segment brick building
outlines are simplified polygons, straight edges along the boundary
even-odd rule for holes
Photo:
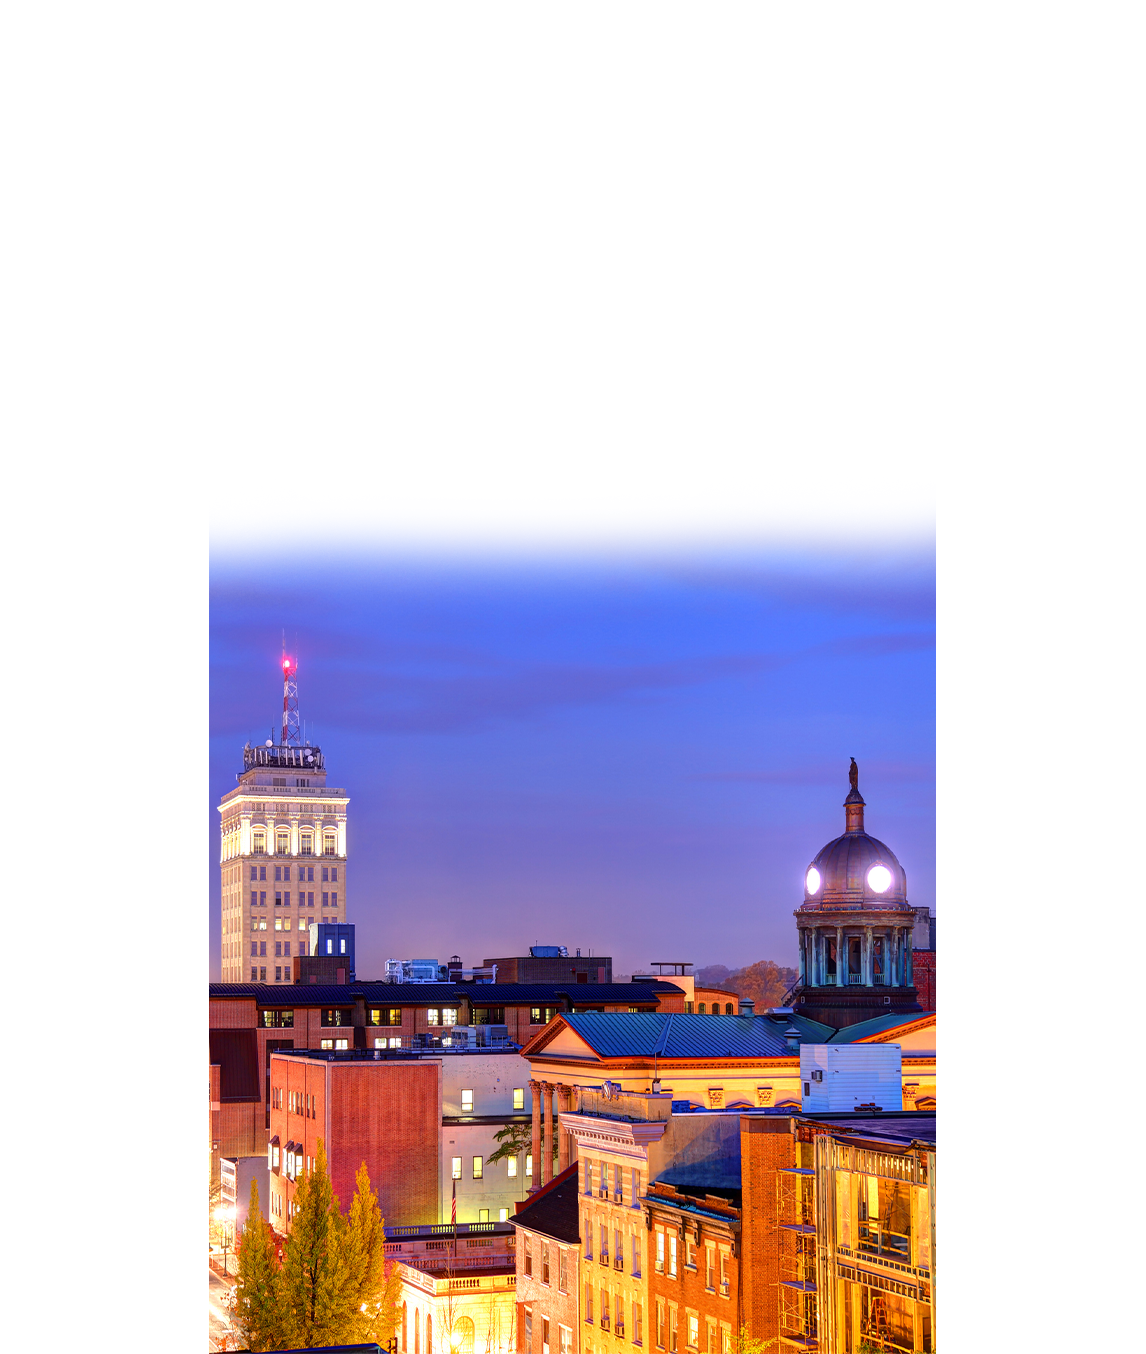
[[[216,1132],[211,1136],[223,1156],[236,1157],[265,1153],[270,1119],[269,1054],[280,1047],[330,1050],[456,1047],[464,1038],[466,1046],[488,1045],[500,1037],[520,1046],[559,1012],[581,1010],[650,1012],[679,1005],[681,992],[670,984],[581,986],[573,994],[567,986],[445,983],[410,984],[358,983],[298,986],[249,983],[223,983],[209,985],[210,1063],[220,1066],[221,1092]]]
[[[484,960],[484,969],[491,970],[496,965],[496,982],[504,984],[522,984],[539,983],[609,985],[613,981],[611,956],[583,956],[579,948],[572,957],[565,946],[531,946],[529,955],[504,957]]]
[[[439,1203],[438,1147],[442,1117],[440,1061],[381,1057],[337,1059],[301,1050],[278,1050],[271,1055],[271,1102],[268,1153],[269,1189],[268,1218],[279,1233],[288,1234],[298,1178],[313,1167],[319,1138],[324,1142],[333,1189],[344,1209],[350,1206],[359,1165],[365,1162],[384,1219],[392,1225],[412,1225],[437,1219]]]
[[[741,1230],[740,1188],[692,1188],[653,1181],[644,1197],[650,1229],[651,1266],[648,1283],[652,1345],[671,1354],[731,1354],[737,1344],[740,1327],[739,1238]]]
[[[517,1349],[520,1354],[571,1354],[578,1348],[580,1307],[578,1207],[578,1170],[574,1163],[521,1205],[512,1221],[517,1233],[516,1251]]]
[[[824,1354],[858,1354],[865,1347],[922,1354],[935,1348],[933,1305],[935,1120],[931,1114],[854,1114],[741,1117],[741,1160],[744,1221],[742,1259],[743,1319],[754,1338],[779,1340],[781,1348],[818,1349]]]

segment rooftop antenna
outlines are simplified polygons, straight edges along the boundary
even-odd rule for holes
[[[282,663],[284,688],[281,746],[301,746],[297,686],[297,661],[288,656],[285,647],[285,629],[283,633]]]

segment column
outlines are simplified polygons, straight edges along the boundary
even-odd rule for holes
[[[530,1080],[529,1084],[532,1100],[532,1123],[531,1148],[533,1167],[533,1179],[530,1188],[530,1193],[540,1188],[541,1138],[541,1084],[534,1080]]]
[[[567,1085],[558,1085],[558,1124],[559,1142],[558,1172],[564,1171],[569,1166],[570,1146],[568,1130],[560,1122],[560,1115],[569,1113],[570,1107],[570,1094],[571,1088]]]
[[[807,976],[808,972],[807,956],[809,932],[805,929],[799,932],[800,943],[799,954],[799,986],[809,985]]]
[[[913,967],[911,941],[912,931],[905,927],[905,966],[906,986],[913,986]]]
[[[541,1181],[542,1187],[552,1180],[552,1161],[554,1138],[553,1101],[554,1087],[551,1083],[543,1082],[541,1086],[543,1101],[542,1124],[542,1168]],[[537,1165],[536,1159],[534,1166],[536,1177]]]
[[[873,928],[869,925],[864,928],[862,969],[864,986],[873,987],[873,970],[874,966],[873,943]]]
[[[842,926],[837,926],[837,955],[836,978],[837,985],[847,986],[848,981],[848,958],[844,943],[844,934]]]

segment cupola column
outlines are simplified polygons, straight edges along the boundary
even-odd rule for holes
[[[798,934],[800,942],[799,949],[799,982],[801,986],[806,985],[807,981],[806,977],[807,969],[806,958],[808,933],[805,929],[801,929]]]
[[[873,949],[873,928],[869,925],[864,928],[864,954],[863,963],[864,985],[870,988],[873,984],[873,962],[874,958]]]
[[[846,986],[848,982],[848,958],[844,942],[843,926],[837,926],[836,931],[837,938],[836,977],[837,986]]]

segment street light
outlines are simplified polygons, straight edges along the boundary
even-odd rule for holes
[[[214,1217],[225,1226],[223,1247],[224,1259],[224,1276],[229,1278],[227,1266],[227,1251],[232,1242],[231,1233],[236,1217],[236,1208],[229,1206],[221,1205],[215,1209]]]

